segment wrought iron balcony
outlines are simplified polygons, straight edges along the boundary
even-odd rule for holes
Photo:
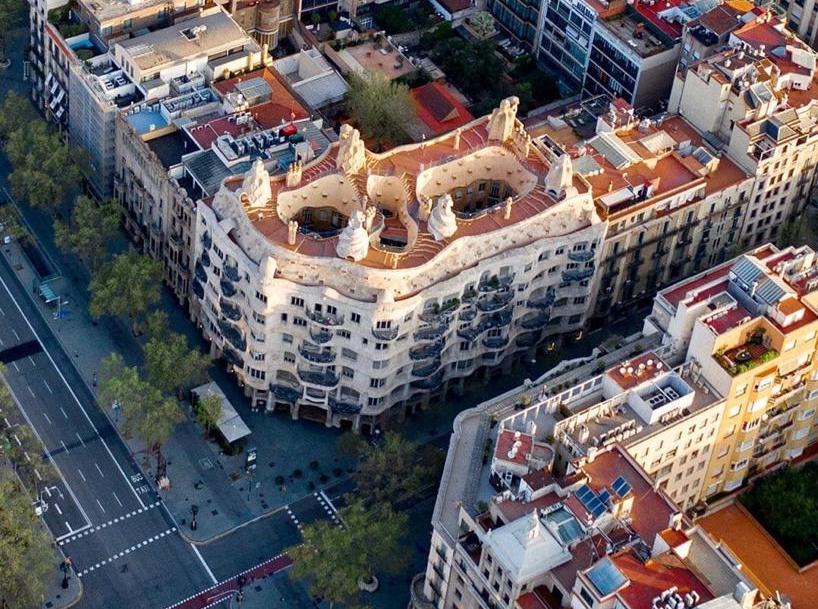
[[[582,251],[572,251],[567,254],[568,259],[575,262],[588,262],[594,258],[594,251],[590,250],[584,250]]]
[[[562,281],[567,282],[582,281],[588,279],[593,276],[595,270],[591,269],[570,269],[562,272]]]
[[[549,288],[544,296],[529,299],[526,304],[528,308],[546,309],[550,308],[553,304],[555,300],[556,294],[555,290],[553,288]]]
[[[336,354],[330,350],[322,351],[311,350],[301,346],[299,348],[299,352],[306,360],[316,363],[330,363],[336,360]]]
[[[207,282],[207,273],[203,265],[200,261],[196,263],[194,271],[195,277],[201,282]]]
[[[203,251],[200,258],[202,265],[206,268],[208,268],[211,264],[210,256],[209,255],[207,251]]]
[[[194,279],[192,283],[192,290],[195,296],[199,299],[204,299],[204,288],[202,284],[198,279]]]
[[[240,281],[240,276],[239,271],[237,266],[225,264],[223,267],[223,275],[228,279],[234,282]]]
[[[545,326],[548,322],[550,318],[550,313],[546,312],[540,312],[532,316],[523,319],[520,325],[525,329],[531,330],[534,329],[539,329]]]
[[[310,331],[310,335],[313,341],[317,343],[322,344],[329,342],[334,336],[333,332],[323,328],[312,328]]]
[[[210,232],[205,231],[202,236],[202,244],[205,250],[209,250],[211,248],[212,244],[212,238],[209,233]]]
[[[220,287],[223,295],[228,298],[231,298],[236,295],[238,291],[232,282],[227,279],[223,277],[220,282]]]
[[[240,352],[244,352],[246,349],[246,340],[241,330],[228,321],[224,320],[219,320],[218,325],[221,332],[225,339],[235,348]]]
[[[307,316],[313,321],[320,324],[328,326],[339,326],[344,324],[344,317],[341,315],[311,310],[307,310]]]
[[[442,385],[444,374],[442,369],[432,376],[424,379],[416,380],[411,382],[412,386],[419,389],[423,389],[429,391],[435,390]]]
[[[417,361],[439,356],[441,354],[444,345],[443,341],[438,341],[433,343],[424,344],[420,346],[412,348],[409,353],[410,359]]]
[[[477,310],[474,308],[469,308],[461,311],[459,315],[459,321],[469,322],[475,319],[477,315]]]
[[[482,342],[484,346],[490,349],[499,349],[505,347],[509,342],[509,338],[500,336],[501,337],[485,337]]]
[[[444,321],[448,323],[456,310],[460,307],[460,303],[459,299],[455,299],[442,306],[436,305],[425,311],[419,315],[419,319],[427,323],[442,322]]]
[[[445,325],[437,325],[433,326],[430,326],[418,329],[414,335],[415,340],[436,340],[440,338],[444,335],[447,328]]]
[[[294,403],[302,397],[302,389],[297,386],[292,386],[288,384],[275,383],[270,386],[273,393],[276,398],[277,399],[285,402]]]
[[[339,376],[331,371],[321,372],[299,369],[297,370],[298,376],[303,382],[324,387],[335,387],[339,382]]]
[[[510,286],[513,282],[514,278],[514,274],[499,276],[495,275],[488,279],[480,282],[477,289],[481,292],[492,292]]]
[[[508,290],[507,292],[497,293],[489,298],[479,300],[477,304],[478,309],[485,312],[496,311],[506,306],[513,300],[514,292]]]
[[[240,368],[244,368],[244,362],[242,357],[235,351],[229,347],[225,347],[223,351],[223,356],[228,362],[236,367]]]
[[[220,304],[221,310],[224,316],[228,319],[234,321],[239,321],[242,317],[242,312],[238,306],[224,299],[221,299]]]
[[[332,412],[338,414],[356,414],[360,412],[362,408],[362,404],[358,402],[344,400],[343,398],[337,399],[331,395],[328,399],[329,407]]]
[[[412,370],[412,376],[424,378],[431,375],[440,369],[441,363],[440,358],[436,358],[427,364],[416,364]]]
[[[530,347],[535,345],[538,341],[538,335],[534,333],[529,332],[520,336],[516,339],[516,343],[518,347]]]
[[[399,330],[399,325],[394,327],[386,328],[372,328],[372,334],[376,339],[386,341],[394,340],[398,336]]]

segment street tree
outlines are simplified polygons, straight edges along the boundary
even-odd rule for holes
[[[0,235],[4,236],[8,236],[17,241],[21,241],[29,237],[30,233],[22,222],[18,211],[16,207],[9,203],[0,206]]]
[[[18,26],[23,23],[26,12],[24,9],[25,3],[20,0],[0,0],[0,62],[5,62],[7,57],[8,38],[10,33]]]
[[[380,446],[368,447],[355,475],[359,495],[368,504],[387,502],[394,508],[402,501],[409,499],[433,482],[431,469],[421,458],[416,444],[393,432],[386,432]]]
[[[381,150],[386,143],[393,145],[404,143],[408,138],[403,126],[416,114],[409,95],[409,88],[405,84],[391,81],[379,71],[367,77],[350,75],[350,88],[347,99],[347,110],[352,120],[361,132],[363,138],[373,144],[377,150]]]
[[[38,119],[12,131],[8,137],[5,149],[13,168],[8,180],[16,197],[51,213],[55,213],[63,203],[67,193],[71,193],[77,188],[81,178],[81,173],[73,150],[61,140],[59,134],[48,126],[44,121]]]
[[[121,428],[124,435],[129,438],[138,438],[144,442],[148,451],[156,451],[157,460],[161,462],[161,447],[167,442],[176,426],[183,420],[184,416],[176,401],[167,397],[157,388],[147,381],[141,378],[137,368],[127,366],[119,354],[113,353],[103,360],[100,371],[100,388],[99,399],[105,405],[118,403],[122,409],[123,419]]]
[[[12,132],[30,124],[39,119],[34,108],[27,96],[18,93],[14,91],[8,91],[0,103],[0,142],[5,142]],[[0,21],[2,21],[2,8],[0,8]],[[0,0],[1,5],[10,0]],[[2,30],[2,25],[0,22],[0,30]]]
[[[341,456],[351,458],[358,458],[362,453],[366,447],[366,443],[364,439],[361,435],[350,431],[346,431],[339,436],[336,442],[336,452]]]
[[[214,393],[209,393],[198,398],[195,407],[196,416],[205,428],[208,433],[212,432],[216,426],[222,413],[223,403],[221,396]]]
[[[407,566],[408,556],[402,538],[407,522],[407,515],[394,512],[388,504],[365,505],[358,500],[341,512],[343,527],[325,520],[305,525],[303,531],[303,543],[287,550],[295,563],[291,574],[297,579],[307,581],[312,595],[322,597],[331,603],[341,603],[348,609],[362,608],[358,581],[368,582],[379,574],[398,574]]]
[[[107,252],[108,243],[117,235],[122,213],[122,207],[115,201],[110,199],[100,203],[87,196],[80,196],[75,200],[69,222],[65,223],[58,220],[54,221],[55,241],[60,249],[72,252],[83,260],[92,272],[98,268],[104,262]]]
[[[207,378],[207,370],[210,365],[210,359],[207,354],[202,353],[197,349],[190,347],[184,335],[173,332],[167,332],[162,335],[152,334],[145,347],[145,369],[148,382],[164,393],[176,393],[181,400],[184,390],[204,382]]]
[[[144,315],[150,306],[159,301],[160,294],[162,271],[160,262],[142,255],[131,249],[126,253],[115,256],[95,273],[90,284],[91,297],[90,312],[95,319],[105,315],[127,315],[130,320],[133,333],[137,333],[139,319]]]
[[[6,606],[12,609],[26,609],[39,606],[46,591],[46,581],[49,576],[55,576],[57,565],[56,557],[50,537],[32,509],[31,504],[32,500],[9,470],[0,470],[0,564],[2,568],[0,579],[0,606]]]

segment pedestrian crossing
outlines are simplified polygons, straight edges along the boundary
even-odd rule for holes
[[[148,538],[120,552],[100,561],[95,564],[77,572],[77,577],[82,577],[108,564],[112,563],[137,550],[153,543],[163,538],[176,532],[176,527],[172,527],[164,531]]]
[[[149,510],[157,508],[162,503],[157,501],[142,508],[136,509],[120,517],[114,518],[94,527],[85,529],[70,537],[62,539],[57,543],[61,546],[68,544],[88,535],[95,533],[105,528],[126,520]]]

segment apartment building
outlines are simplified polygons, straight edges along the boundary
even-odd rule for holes
[[[640,118],[621,98],[609,103],[605,96],[580,103],[558,117],[550,117],[540,136],[542,140],[569,152],[573,159],[574,171],[589,184],[598,212],[608,223],[599,272],[598,292],[595,296],[594,323],[599,324],[621,315],[623,311],[648,302],[658,289],[725,259],[738,240],[754,181],[749,174],[723,154],[719,155],[703,136],[680,116],[660,115],[652,119]]]
[[[558,609],[562,607],[597,609],[616,606],[623,609],[739,607],[750,609],[757,606],[758,593],[733,556],[698,527],[691,525],[677,507],[651,480],[633,459],[617,445],[601,449],[579,469],[568,476],[551,472],[549,447],[531,438],[543,436],[529,421],[522,431],[512,426],[498,426],[492,437],[494,449],[486,465],[471,466],[468,453],[482,438],[480,426],[468,421],[488,414],[479,407],[462,419],[463,428],[454,434],[434,512],[432,542],[426,571],[412,582],[410,607],[414,609]],[[471,486],[479,489],[472,497]]]
[[[111,42],[127,38],[131,33],[170,24],[175,18],[195,12],[205,3],[201,0],[145,0],[141,2],[130,2],[126,0],[33,0],[30,4],[30,48],[29,57],[31,64],[32,98],[37,106],[66,133],[68,129],[69,85],[71,66],[106,52]]]
[[[299,139],[319,154],[329,147],[331,135],[323,133],[321,119],[311,119],[309,111],[277,74],[266,66],[233,78],[208,84],[203,75],[171,78],[169,94],[162,98],[132,105],[116,115],[114,193],[125,209],[125,228],[138,247],[146,254],[163,261],[165,280],[181,303],[188,303],[195,231],[195,200],[214,195],[225,178],[246,173],[254,156],[264,154],[268,161],[281,161],[281,166],[270,163],[273,172],[283,173],[291,161]],[[230,151],[229,146],[241,147],[245,153],[239,155]]]
[[[213,7],[193,16],[177,19],[173,25],[112,44],[110,51],[71,66],[70,92],[72,101],[69,111],[69,130],[72,141],[87,150],[91,165],[88,180],[99,198],[111,197],[114,190],[114,171],[116,162],[115,141],[116,118],[119,113],[141,111],[146,132],[168,127],[168,117],[162,115],[159,99],[188,94],[194,89],[231,75],[252,69],[261,64],[262,50],[220,7]]]
[[[586,187],[574,176],[568,156],[555,157],[533,143],[516,117],[517,99],[509,98],[490,115],[443,136],[376,155],[366,150],[357,131],[345,125],[338,142],[311,159],[308,145],[287,160],[287,174],[270,177],[263,155],[245,177],[227,178],[215,196],[199,202],[196,221],[194,303],[199,320],[215,354],[225,357],[257,407],[285,409],[295,416],[367,430],[391,414],[413,411],[432,391],[462,388],[465,377],[484,373],[536,347],[544,338],[574,333],[585,323],[599,245],[605,230]]]
[[[753,189],[749,196],[749,208],[741,227],[739,251],[780,237],[783,227],[799,218],[812,193],[815,181],[816,139],[815,99],[818,88],[815,83],[816,53],[785,28],[783,21],[766,11],[755,9],[751,19],[730,33],[726,49],[680,69],[676,75],[668,109],[680,114],[714,147],[755,179]]]
[[[715,6],[700,16],[690,21],[684,25],[682,37],[682,50],[680,60],[680,65],[685,68],[691,63],[705,58],[721,50],[727,45],[730,33],[742,26],[747,21],[754,20],[756,15],[754,3],[745,0],[729,0]]]
[[[738,489],[749,477],[799,456],[808,444],[818,441],[818,422],[815,417],[818,406],[818,374],[815,357],[818,316],[815,309],[818,296],[818,265],[813,251],[807,246],[780,250],[768,244],[660,292],[645,326],[646,333],[662,332],[663,343],[673,350],[682,352],[694,378],[703,379],[725,402],[703,486],[703,498]]]
[[[297,4],[290,0],[244,0],[240,2],[236,0],[232,0],[224,5],[226,9],[229,5],[230,14],[233,18],[245,31],[256,39],[259,44],[266,45],[271,49],[275,49],[293,26],[293,21],[299,17],[295,13]]]
[[[814,0],[778,0],[773,4],[782,12],[786,19],[788,29],[797,33],[800,38],[805,41],[815,49],[816,39],[818,36],[818,24],[816,18],[816,13],[818,13],[818,6]]]

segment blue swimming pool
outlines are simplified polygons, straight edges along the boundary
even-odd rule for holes
[[[129,115],[128,120],[132,127],[136,130],[138,134],[142,134],[147,133],[154,129],[159,129],[166,126],[167,122],[159,111],[154,111],[146,110]]]

